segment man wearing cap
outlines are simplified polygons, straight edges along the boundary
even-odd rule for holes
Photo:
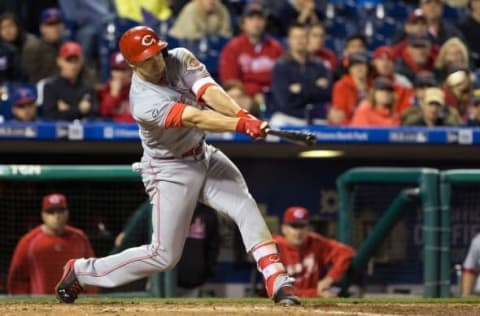
[[[444,0],[419,0],[419,6],[423,12],[426,19],[429,33],[432,36],[434,44],[441,45],[447,40],[452,37],[458,37],[464,41],[463,35],[454,25],[453,23],[449,23],[443,20]]]
[[[84,119],[97,113],[98,107],[97,95],[93,85],[83,80],[81,73],[84,67],[84,62],[82,50],[78,43],[73,41],[65,43],[61,46],[57,60],[57,64],[60,70],[60,75],[46,84],[44,89],[43,110],[44,118],[56,121],[72,121],[76,119]]]
[[[69,211],[65,195],[58,193],[44,195],[42,202],[41,217],[43,223],[29,232],[20,239],[15,249],[10,266],[8,276],[8,294],[53,294],[56,280],[61,276],[61,268],[70,257],[87,257],[95,255],[87,237],[84,232],[67,224],[69,216]],[[96,288],[89,288],[88,293],[96,293]]]
[[[336,82],[333,87],[332,100],[332,106],[328,115],[329,123],[332,125],[349,125],[355,110],[362,100],[366,98],[368,94],[370,85],[369,72],[369,62],[368,55],[364,53],[354,53],[349,55],[347,65],[348,73],[342,76],[342,78]]]
[[[212,0],[208,1],[202,0],[192,0],[183,7],[169,32],[169,35],[181,39],[200,39],[212,35],[221,36],[229,38],[232,36],[231,21],[230,15],[224,4],[218,0]]]
[[[270,124],[279,126],[284,125],[299,125],[316,124],[315,120],[320,120],[325,121],[327,113],[326,104],[330,99],[332,83],[332,73],[323,63],[309,54],[307,49],[308,33],[308,29],[306,25],[296,23],[289,26],[288,37],[289,51],[285,57],[277,61],[274,66],[271,92],[273,101],[270,107],[274,113],[271,118]]]
[[[260,106],[265,105],[265,97],[264,93],[270,90],[272,70],[275,63],[283,54],[283,49],[281,43],[275,39],[265,34],[265,29],[267,21],[267,13],[261,4],[256,2],[252,2],[246,5],[241,20],[242,33],[228,42],[223,49],[220,55],[219,66],[219,76],[223,85],[231,81],[240,82],[243,86],[246,94],[254,98],[255,102]]]
[[[240,132],[254,139],[266,137],[268,123],[255,117],[238,105],[209,74],[205,66],[186,48],[181,47],[168,50],[168,43],[160,39],[154,30],[145,26],[137,26],[126,31],[119,40],[120,51],[133,71],[130,93],[131,112],[139,127],[139,133],[144,151],[141,161],[133,164],[135,170],[140,172],[152,206],[152,238],[149,244],[131,248],[118,254],[99,258],[71,258],[64,267],[64,273],[56,287],[58,301],[73,304],[85,285],[115,287],[155,273],[173,268],[179,261],[195,206],[198,202],[202,202],[220,212],[224,213],[233,219],[239,227],[245,248],[252,254],[265,280],[265,285],[268,295],[276,303],[286,305],[299,305],[300,301],[293,291],[294,280],[288,276],[270,232],[239,170],[221,151],[205,143],[205,132]]]
[[[421,71],[433,71],[435,57],[431,39],[428,34],[412,34],[407,37],[408,44],[406,48],[397,60],[395,71],[407,77],[412,82],[413,82],[417,73]]]
[[[289,276],[296,277],[295,290],[300,297],[331,297],[336,295],[330,290],[333,284],[340,281],[347,271],[355,254],[355,250],[348,246],[310,231],[308,227],[309,218],[309,214],[306,208],[299,206],[293,206],[286,209],[283,216],[283,224],[281,228],[283,236],[274,236],[277,242],[280,250],[280,257],[285,262]]]
[[[111,119],[116,122],[123,123],[133,123],[135,121],[131,114],[130,109],[129,94],[131,79],[131,70],[123,56],[120,52],[116,52],[111,55],[110,62],[110,80],[100,88],[99,93],[100,112],[101,116],[107,119]]]
[[[412,106],[405,111],[401,117],[402,125],[405,126],[423,126],[427,127],[448,126],[458,126],[462,124],[461,118],[457,110],[449,106],[445,102],[445,94],[440,88],[432,87],[425,90],[423,101],[419,106]]]
[[[57,59],[59,49],[62,41],[64,30],[64,20],[62,12],[57,8],[49,8],[44,10],[41,14],[39,27],[41,36],[39,41],[36,41],[34,45],[29,46],[25,48],[25,61],[24,66],[30,83],[35,84],[41,80],[58,74]]]
[[[424,34],[428,33],[427,22],[422,10],[418,8],[409,13],[405,20],[404,25],[403,23],[403,28],[398,31],[395,35],[393,41],[396,54],[400,52],[407,46],[407,40],[408,35],[413,34]]]
[[[13,120],[21,122],[31,122],[36,121],[37,117],[36,92],[34,88],[29,86],[25,86],[16,88],[13,98],[12,110]]]

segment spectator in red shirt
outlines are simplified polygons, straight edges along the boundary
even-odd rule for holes
[[[356,108],[362,100],[366,98],[368,94],[370,85],[369,78],[369,63],[368,56],[364,53],[354,53],[349,55],[347,65],[348,73],[342,76],[342,78],[336,82],[333,87],[332,100],[332,106],[328,115],[328,120],[331,125],[349,125],[354,112]]]
[[[102,117],[113,119],[113,121],[120,123],[133,123],[135,121],[130,112],[129,93],[131,81],[131,70],[121,53],[116,52],[112,54],[110,61],[110,70],[111,76],[110,80],[101,87],[99,91],[100,113]]]
[[[265,34],[266,20],[266,14],[264,9],[258,2],[252,2],[246,6],[242,16],[241,26],[243,33],[229,41],[223,49],[220,56],[219,65],[219,74],[221,82],[224,85],[231,81],[237,81],[242,83],[246,94],[253,97],[257,104],[261,105],[265,105],[265,99],[264,92],[269,91],[271,83],[271,77],[272,71],[275,61],[283,55],[283,49],[280,42]]]
[[[432,42],[430,37],[426,34],[421,34],[417,35],[413,34],[408,36],[408,44],[406,48],[398,59],[396,66],[396,72],[406,76],[410,81],[414,81],[417,73],[421,71],[433,71],[436,54],[435,50],[432,47]]]
[[[397,101],[396,103],[395,112],[400,113],[404,111],[409,106],[412,92],[412,83],[404,76],[395,72],[395,58],[393,49],[388,46],[381,46],[374,50],[372,64],[375,77],[381,76],[386,77],[393,81],[393,84]]]
[[[395,113],[396,97],[393,82],[388,78],[379,76],[374,80],[373,88],[370,92],[368,98],[359,105],[354,114],[350,126],[361,127],[395,127],[399,126],[399,115]]]
[[[327,66],[331,71],[335,71],[338,61],[335,52],[325,47],[325,43],[326,33],[324,25],[320,23],[316,23],[309,27],[308,48],[309,53],[315,56],[320,58]]]
[[[417,8],[409,13],[405,21],[402,29],[396,35],[393,41],[396,53],[400,54],[407,45],[407,37],[411,34],[427,34],[428,30],[427,21],[421,9]]]
[[[307,209],[299,206],[291,206],[285,212],[283,218],[282,232],[283,236],[274,236],[280,251],[280,256],[286,267],[288,274],[296,279],[295,288],[296,294],[302,297],[331,297],[336,295],[330,289],[333,284],[341,280],[349,268],[355,252],[352,248],[348,246],[310,231],[308,227],[309,214]],[[330,268],[326,271],[328,265]]]
[[[80,230],[66,224],[68,220],[69,214],[66,197],[62,194],[56,193],[47,195],[43,198],[41,215],[43,223],[22,237],[15,248],[8,275],[8,294],[54,294],[54,289],[56,282],[61,276],[63,267],[67,260],[73,257],[92,257],[94,253],[86,235]],[[88,293],[95,293],[97,288],[90,288]]]

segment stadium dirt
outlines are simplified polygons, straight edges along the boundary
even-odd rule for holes
[[[276,306],[267,301],[230,302],[226,299],[222,302],[204,302],[200,300],[193,303],[180,300],[150,300],[144,301],[136,299],[127,299],[111,301],[107,300],[92,302],[80,302],[70,305],[60,304],[52,300],[37,302],[31,300],[19,301],[9,301],[8,299],[0,303],[0,315],[11,316],[42,316],[57,315],[80,316],[103,316],[107,315],[130,316],[175,316],[226,315],[230,316],[243,315],[255,316],[278,315],[284,315],[295,316],[299,315],[340,316],[387,316],[410,315],[442,315],[467,316],[480,315],[480,301],[471,301],[467,303],[460,303],[443,301],[423,303],[410,302],[406,303],[392,302],[367,302],[357,301],[337,302],[333,301],[323,302],[316,300],[308,300],[302,306],[290,307]]]

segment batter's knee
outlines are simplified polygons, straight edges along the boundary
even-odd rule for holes
[[[153,251],[152,252],[152,258],[156,264],[155,265],[156,270],[163,271],[171,269],[175,267],[181,257],[181,251],[177,251],[170,249],[159,247],[152,247]]]

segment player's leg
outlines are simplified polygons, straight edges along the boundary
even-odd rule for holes
[[[200,163],[189,165],[171,163],[158,169],[143,170],[142,176],[152,204],[152,221],[153,229],[152,240],[150,244],[128,249],[118,254],[100,258],[76,259],[71,269],[80,286],[91,285],[105,287],[115,287],[149,275],[154,272],[167,270],[175,265],[180,258],[187,232],[203,181],[206,168]]]
[[[214,151],[210,156],[206,182],[200,195],[202,202],[221,212],[228,214],[238,225],[246,250],[251,252],[257,263],[257,267],[262,273],[266,282],[266,288],[269,295],[277,302],[299,304],[298,298],[293,295],[293,280],[287,276],[285,268],[278,255],[278,249],[259,210],[255,201],[249,192],[245,181],[237,167],[220,151],[216,151],[210,146],[209,151]]]

